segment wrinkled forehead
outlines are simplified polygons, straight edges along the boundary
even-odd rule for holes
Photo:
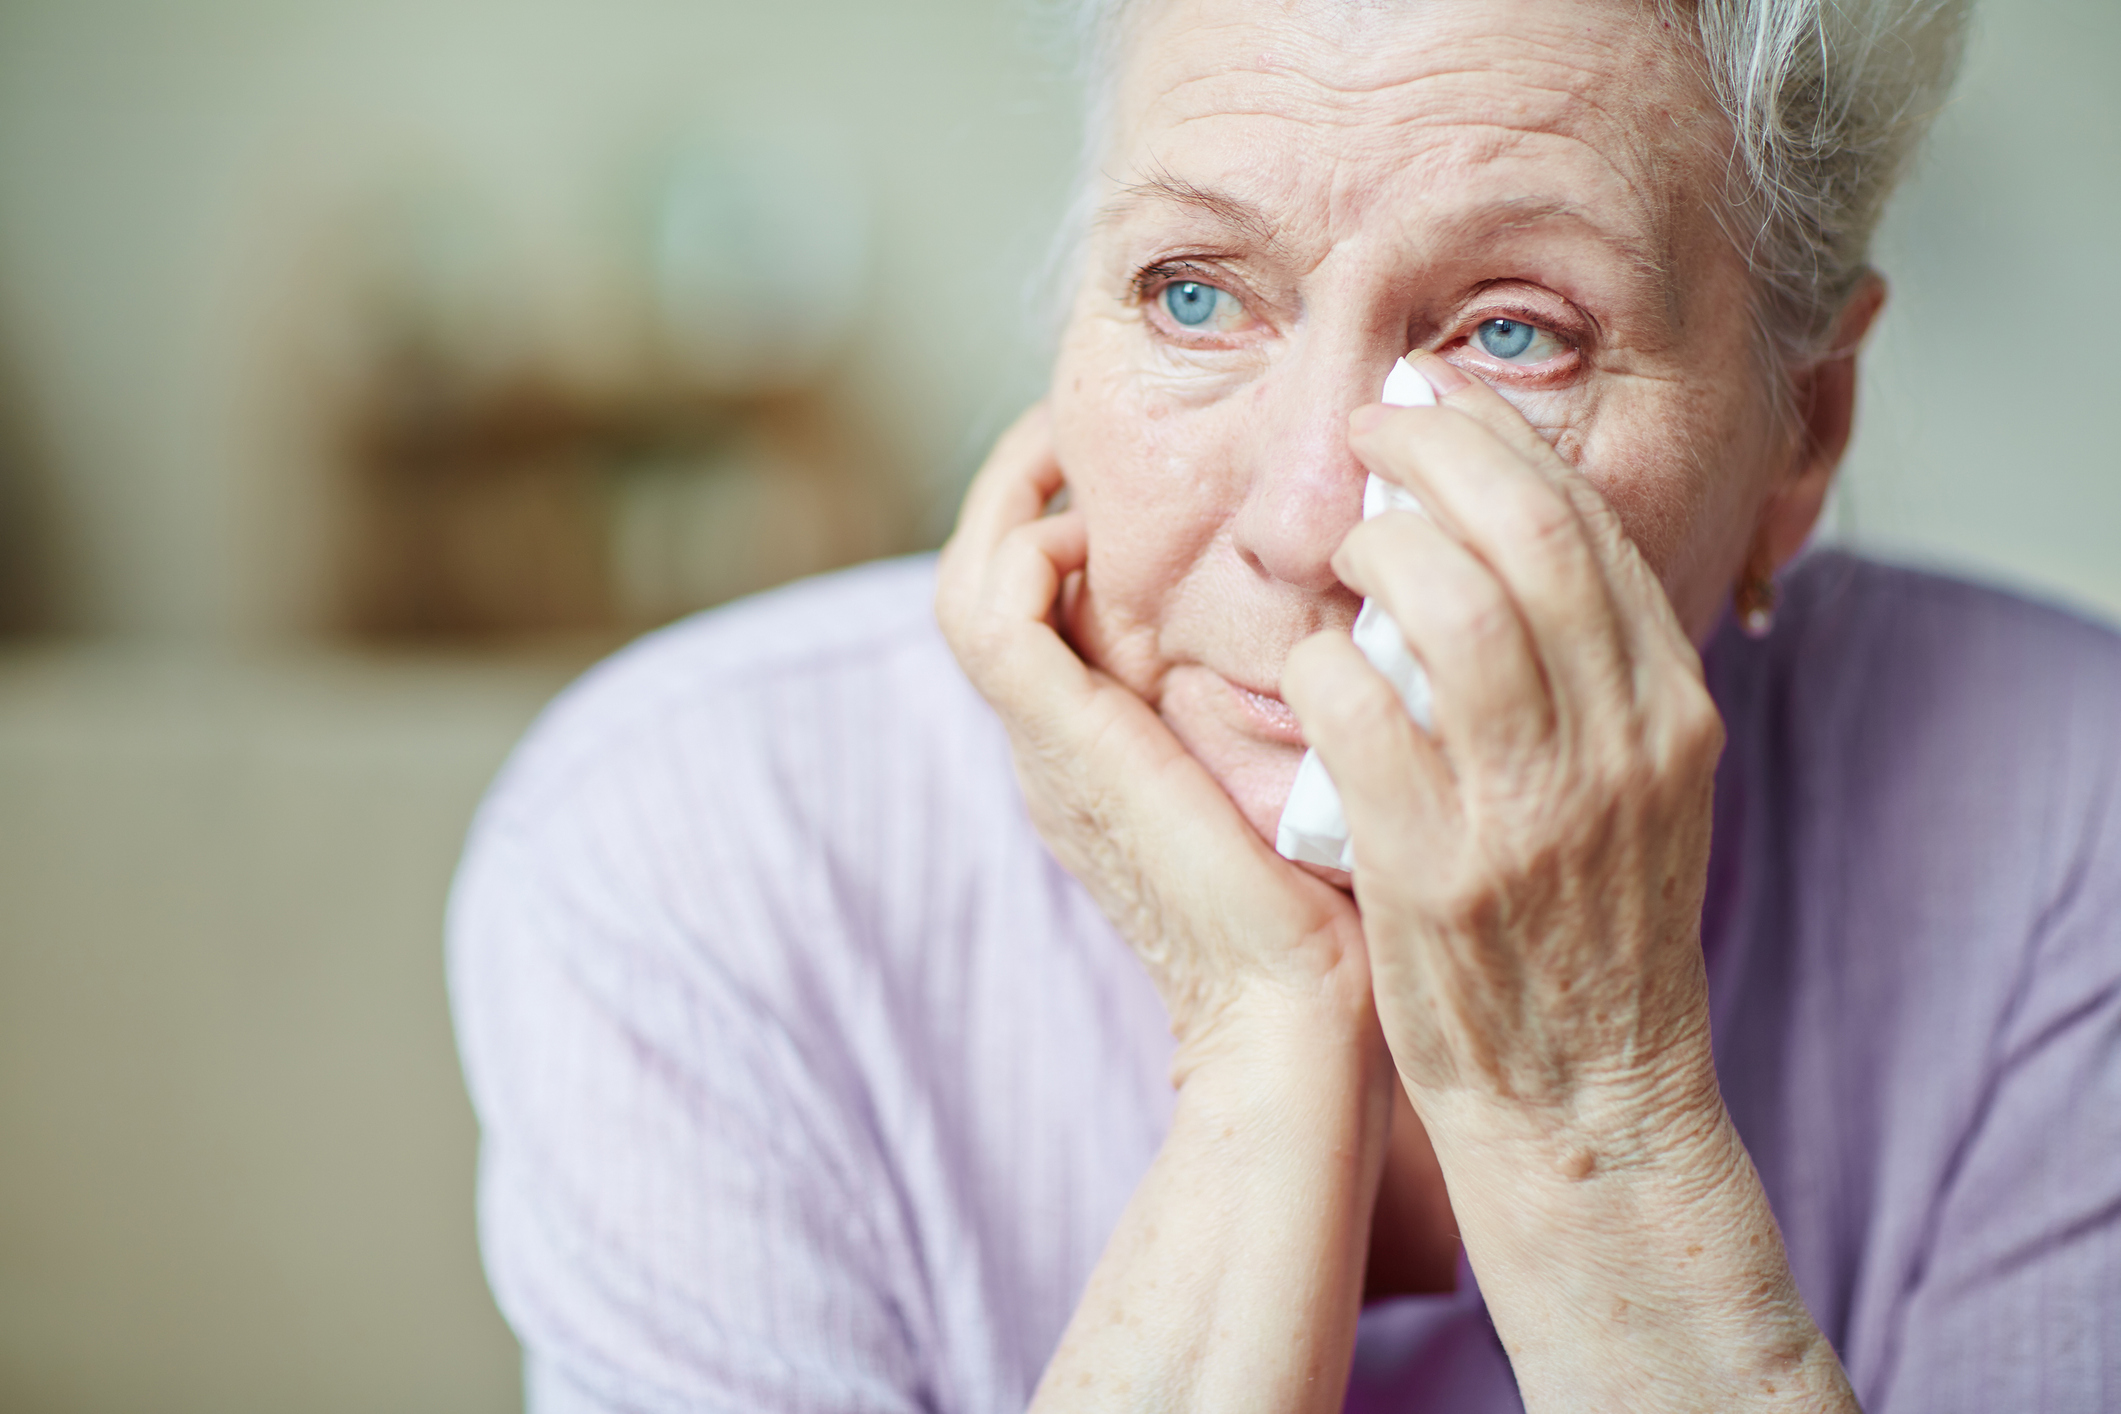
[[[1385,225],[1434,239],[1480,227],[1488,216],[1504,224],[1550,219],[1588,221],[1634,247],[1645,261],[1667,270],[1713,215],[1730,134],[1686,38],[1650,0],[1149,0],[1134,12],[1120,48],[1102,173],[1106,224],[1189,191],[1234,195],[1285,244],[1329,244]]]

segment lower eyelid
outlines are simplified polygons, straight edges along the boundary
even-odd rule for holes
[[[1490,370],[1496,376],[1538,379],[1554,376],[1567,376],[1573,372],[1582,351],[1565,341],[1555,354],[1536,363],[1521,363],[1504,360],[1477,348],[1469,338],[1458,345],[1481,370]],[[1452,351],[1447,348],[1439,351],[1447,355]]]

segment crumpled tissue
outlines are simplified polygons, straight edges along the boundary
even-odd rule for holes
[[[1354,857],[1340,794],[1315,751],[1306,750],[1277,828],[1276,851],[1285,858],[1353,872]],[[1394,686],[1414,721],[1425,730],[1431,726],[1431,691],[1428,676],[1410,651],[1401,630],[1378,603],[1364,599],[1352,631],[1353,641],[1369,662]],[[1380,401],[1392,406],[1433,406],[1437,402],[1430,383],[1403,358],[1396,361],[1384,385]],[[1392,510],[1423,511],[1417,499],[1408,490],[1372,475],[1365,484],[1363,519]]]

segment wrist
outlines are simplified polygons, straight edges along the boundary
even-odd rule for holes
[[[1690,1108],[1672,1111],[1662,1126],[1635,1113],[1623,1123],[1578,1124],[1543,1116],[1487,1117],[1477,1126],[1460,1119],[1430,1119],[1431,1110],[1417,1102],[1470,1244],[1479,1233],[1494,1256],[1536,1264],[1570,1260],[1573,1253],[1592,1263],[1607,1260],[1605,1249],[1645,1254],[1667,1239],[1688,1246],[1691,1229],[1727,1231],[1765,1213],[1764,1197],[1743,1145],[1718,1097],[1712,1114]]]
[[[1297,988],[1263,982],[1237,990],[1214,1010],[1213,1021],[1182,1036],[1171,1067],[1179,1115],[1221,1126],[1234,1142],[1266,1145],[1350,1144],[1381,1166],[1397,1075],[1365,990],[1350,1000],[1331,987]]]
[[[1652,1072],[1578,1082],[1554,1097],[1534,1101],[1470,1087],[1421,1086],[1408,1078],[1407,1089],[1442,1159],[1447,1153],[1468,1164],[1507,1173],[1514,1184],[1572,1186],[1601,1173],[1703,1173],[1728,1164],[1734,1145],[1742,1156],[1723,1101],[1706,1043],[1671,1058]]]
[[[1613,1252],[1644,1253],[1688,1228],[1726,1230],[1766,1211],[1764,1197],[1715,1081],[1711,1061],[1671,1066],[1654,1078],[1579,1087],[1563,1103],[1519,1104],[1474,1091],[1410,1092],[1446,1177],[1469,1246],[1483,1245],[1492,1260],[1536,1265],[1575,1258],[1593,1264],[1609,1261]]]
[[[1215,1025],[1185,1034],[1172,1123],[1112,1237],[1040,1386],[1034,1408],[1134,1407],[1312,1410],[1339,1409],[1359,1316],[1369,1235],[1389,1125],[1392,1068],[1374,1020],[1310,989],[1280,987],[1235,991],[1214,1012]]]
[[[1564,1120],[1551,1115],[1444,1119],[1430,1127],[1466,1250],[1532,1408],[1665,1407],[1640,1397],[1644,1387],[1712,1393],[1683,1407],[1830,1409],[1847,1407],[1845,1376],[1796,1289],[1778,1227],[1751,1161],[1717,1094],[1707,1107],[1693,1101],[1667,1111],[1663,1125],[1640,1105]],[[1601,1371],[1587,1391],[1582,1372]]]
[[[1289,975],[1255,973],[1232,978],[1213,988],[1195,988],[1183,997],[1166,996],[1177,1046],[1170,1069],[1174,1087],[1183,1090],[1201,1070],[1266,1078],[1262,1073],[1285,1068],[1300,1073],[1321,1067],[1346,1068],[1388,1088],[1393,1077],[1392,1059],[1379,1026],[1366,968],[1341,965]]]

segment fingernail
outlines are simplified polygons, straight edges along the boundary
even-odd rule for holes
[[[1471,381],[1469,377],[1450,363],[1434,353],[1426,350],[1419,350],[1409,355],[1410,360],[1421,374],[1427,379],[1440,397],[1446,397],[1468,386]]]
[[[1381,404],[1367,404],[1357,408],[1350,416],[1350,432],[1355,435],[1364,435],[1378,427],[1389,413],[1389,409]]]

